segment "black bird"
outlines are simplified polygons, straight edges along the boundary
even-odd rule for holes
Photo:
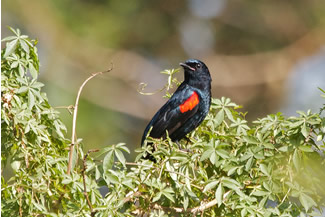
[[[177,142],[186,136],[190,132],[197,128],[205,118],[208,113],[211,103],[211,78],[210,73],[206,65],[201,60],[191,59],[179,64],[184,68],[184,80],[172,96],[159,110],[154,116],[145,129],[144,132],[141,143],[143,145],[148,132],[152,126],[149,137],[156,138],[166,137],[166,129],[172,141]],[[153,157],[147,154],[146,159],[153,160]]]

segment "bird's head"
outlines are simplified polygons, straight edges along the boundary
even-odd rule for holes
[[[196,59],[189,59],[184,63],[180,63],[180,67],[181,65],[184,69],[185,80],[200,80],[204,79],[204,80],[208,79],[211,80],[211,78],[209,70],[205,64],[201,61]]]

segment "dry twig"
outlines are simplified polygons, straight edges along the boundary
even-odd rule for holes
[[[72,135],[70,149],[69,154],[69,158],[68,165],[67,174],[70,175],[72,165],[73,153],[76,137],[76,122],[78,109],[79,99],[83,88],[89,80],[90,80],[98,75],[108,72],[111,72],[109,71],[113,70],[113,64],[111,64],[111,68],[107,69],[109,70],[93,73],[86,79],[80,87],[77,96],[76,101],[74,107],[73,118]]]
[[[199,206],[192,208],[186,209],[179,207],[165,207],[160,205],[156,203],[151,204],[150,207],[151,209],[162,210],[167,210],[176,213],[190,213],[194,215],[195,215],[198,213],[203,213],[205,210],[210,208],[216,205],[217,204],[217,200],[215,199],[212,200],[207,202],[204,202]],[[143,213],[143,210],[139,209],[137,209],[132,212],[133,213],[138,213],[136,214]]]

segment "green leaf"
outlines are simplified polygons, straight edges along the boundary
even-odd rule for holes
[[[288,147],[289,146],[285,145],[277,149],[280,151],[283,152],[288,152]]]
[[[24,93],[28,91],[29,87],[25,86],[23,86],[19,88],[16,93],[19,94]]]
[[[250,136],[244,136],[244,141],[245,141],[250,144],[259,144],[259,143],[254,137]]]
[[[33,93],[31,93],[33,92],[29,90],[28,93],[28,104],[29,110],[32,110],[33,106],[34,108],[35,102],[35,97]]]
[[[36,82],[36,81],[32,83],[31,87],[34,88],[38,89],[44,86],[44,84],[40,82]]]
[[[309,196],[307,194],[303,193],[301,193],[299,197],[299,200],[305,209],[307,213],[308,211],[308,210],[314,206],[317,206],[316,202]]]
[[[0,41],[3,42],[7,41],[11,41],[18,38],[15,36],[9,36],[4,38]]]
[[[215,180],[209,183],[204,187],[203,192],[204,193],[208,191],[216,186],[218,186],[216,185],[220,182],[217,180]]]
[[[262,143],[262,145],[266,148],[270,149],[274,149],[274,145],[271,143]]]
[[[125,158],[123,154],[120,150],[116,149],[118,150],[115,150],[115,154],[118,160],[125,166],[126,159]]]
[[[22,77],[25,75],[25,67],[24,69],[23,65],[19,64],[18,70],[19,72],[19,76]]]
[[[186,194],[186,196],[184,196],[183,205],[184,210],[187,210],[189,203],[189,198]]]
[[[304,122],[304,120],[299,120],[301,121],[294,122],[290,124],[289,125],[290,128],[296,128],[303,124]]]
[[[11,161],[11,166],[14,171],[18,171],[19,170],[21,165],[21,161],[13,161],[12,163]]]
[[[305,123],[302,125],[301,132],[305,138],[307,138],[309,134],[310,128],[306,127],[306,124]]]
[[[247,215],[247,208],[243,208],[241,211],[241,217],[246,217]]]
[[[239,189],[240,185],[236,180],[226,177],[223,177],[221,183],[225,186],[236,191],[237,190]]]
[[[304,146],[299,146],[298,149],[304,152],[314,152],[314,149],[313,151],[312,146],[306,145]]]
[[[125,143],[118,143],[116,146],[117,148],[125,152],[130,153],[130,150],[127,148]]]
[[[29,47],[25,41],[21,39],[19,41],[21,46],[26,53],[29,54],[30,50],[29,52]]]
[[[71,171],[73,171],[75,167],[76,163],[77,165],[78,157],[76,147],[76,145],[73,149],[72,156],[72,160]]]
[[[259,196],[264,196],[269,194],[269,192],[258,190],[257,190],[253,192],[252,195]]]
[[[270,176],[270,174],[268,170],[268,167],[264,164],[260,164],[260,166],[259,166],[261,170],[265,175]]]
[[[104,158],[103,163],[103,167],[104,173],[105,173],[113,167],[114,161],[114,156],[113,151],[109,151]]]
[[[172,179],[175,181],[177,180],[177,175],[178,174],[174,173],[174,166],[173,168],[169,161],[166,162],[166,167],[168,171],[171,171],[169,173]]]
[[[236,122],[235,121],[232,114],[231,113],[229,109],[225,108],[224,109],[224,110],[229,120],[231,120],[232,122]]]
[[[162,192],[162,194],[166,197],[171,201],[174,203],[175,203],[175,202],[174,198],[172,194],[173,192],[172,188],[165,188]]]
[[[317,138],[316,141],[321,141],[323,139],[324,135],[323,134],[319,134],[318,136],[317,134]]]
[[[205,150],[201,156],[200,161],[203,161],[207,159],[207,158],[211,158],[210,157],[214,152],[213,148],[210,148],[206,150],[206,152]]]
[[[30,63],[29,66],[29,70],[31,75],[33,79],[37,79],[38,73],[37,71],[32,63]]]
[[[232,168],[228,170],[227,175],[228,176],[230,176],[235,173],[238,168],[239,167],[232,167]]]
[[[298,149],[295,149],[293,156],[293,163],[297,171],[299,171],[301,167],[300,160],[300,158],[299,154]]]
[[[216,149],[215,152],[220,156],[225,159],[229,158],[229,154],[226,150],[222,149]]]
[[[71,183],[73,180],[71,178],[67,178],[62,180],[62,184],[66,185]]]
[[[156,202],[157,201],[161,198],[162,194],[162,192],[159,192],[153,197],[152,202]]]
[[[224,111],[222,110],[220,110],[217,114],[214,120],[215,120],[215,127],[219,126],[222,122],[224,119]]]
[[[214,164],[216,164],[218,159],[218,156],[217,156],[215,151],[213,151],[209,158],[211,163]]]
[[[253,157],[250,157],[248,161],[246,162],[245,166],[245,170],[248,171],[249,171],[253,164]]]
[[[223,201],[223,197],[224,191],[222,184],[223,183],[220,183],[216,191],[215,196],[217,201],[218,207],[220,207]]]
[[[104,176],[107,183],[107,184],[111,183],[118,184],[120,183],[118,178],[115,174],[114,175],[112,170],[111,170],[107,171],[106,170],[105,176]]]
[[[4,58],[8,57],[10,55],[14,52],[16,48],[18,43],[18,39],[16,39],[12,41],[7,43],[6,48],[5,55],[4,53]]]
[[[101,176],[101,174],[97,166],[96,165],[95,174],[95,179],[98,180]]]

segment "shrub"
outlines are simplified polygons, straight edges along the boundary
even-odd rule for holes
[[[268,115],[249,124],[245,119],[245,114],[238,111],[239,106],[227,98],[213,99],[210,113],[200,127],[189,135],[187,140],[182,140],[181,145],[190,151],[185,152],[169,139],[164,140],[147,138],[158,150],[152,154],[157,158],[157,164],[140,158],[144,152],[152,150],[148,145],[138,149],[139,154],[135,162],[126,162],[124,154],[130,152],[125,144],[121,143],[105,147],[95,158],[88,155],[95,150],[84,152],[80,138],[75,144],[71,174],[67,173],[70,140],[65,137],[66,128],[59,119],[59,113],[49,105],[46,94],[41,91],[43,84],[37,81],[39,63],[36,46],[37,42],[20,33],[20,31],[11,29],[14,35],[3,39],[7,45],[1,52],[1,86],[2,106],[1,151],[2,172],[9,164],[15,174],[7,180],[2,175],[1,190],[2,207],[1,211],[4,216],[129,216],[149,214],[153,216],[186,216],[190,215],[219,216],[295,216],[316,215],[324,204],[325,190],[322,183],[325,179],[324,152],[325,118],[320,113],[304,112],[299,111],[297,117],[285,117],[280,113]],[[172,77],[176,70],[168,70],[163,72],[169,75],[169,85],[176,81]],[[104,197],[99,193],[100,186],[107,186],[108,192]],[[96,161],[101,155],[105,156],[102,161]]]

